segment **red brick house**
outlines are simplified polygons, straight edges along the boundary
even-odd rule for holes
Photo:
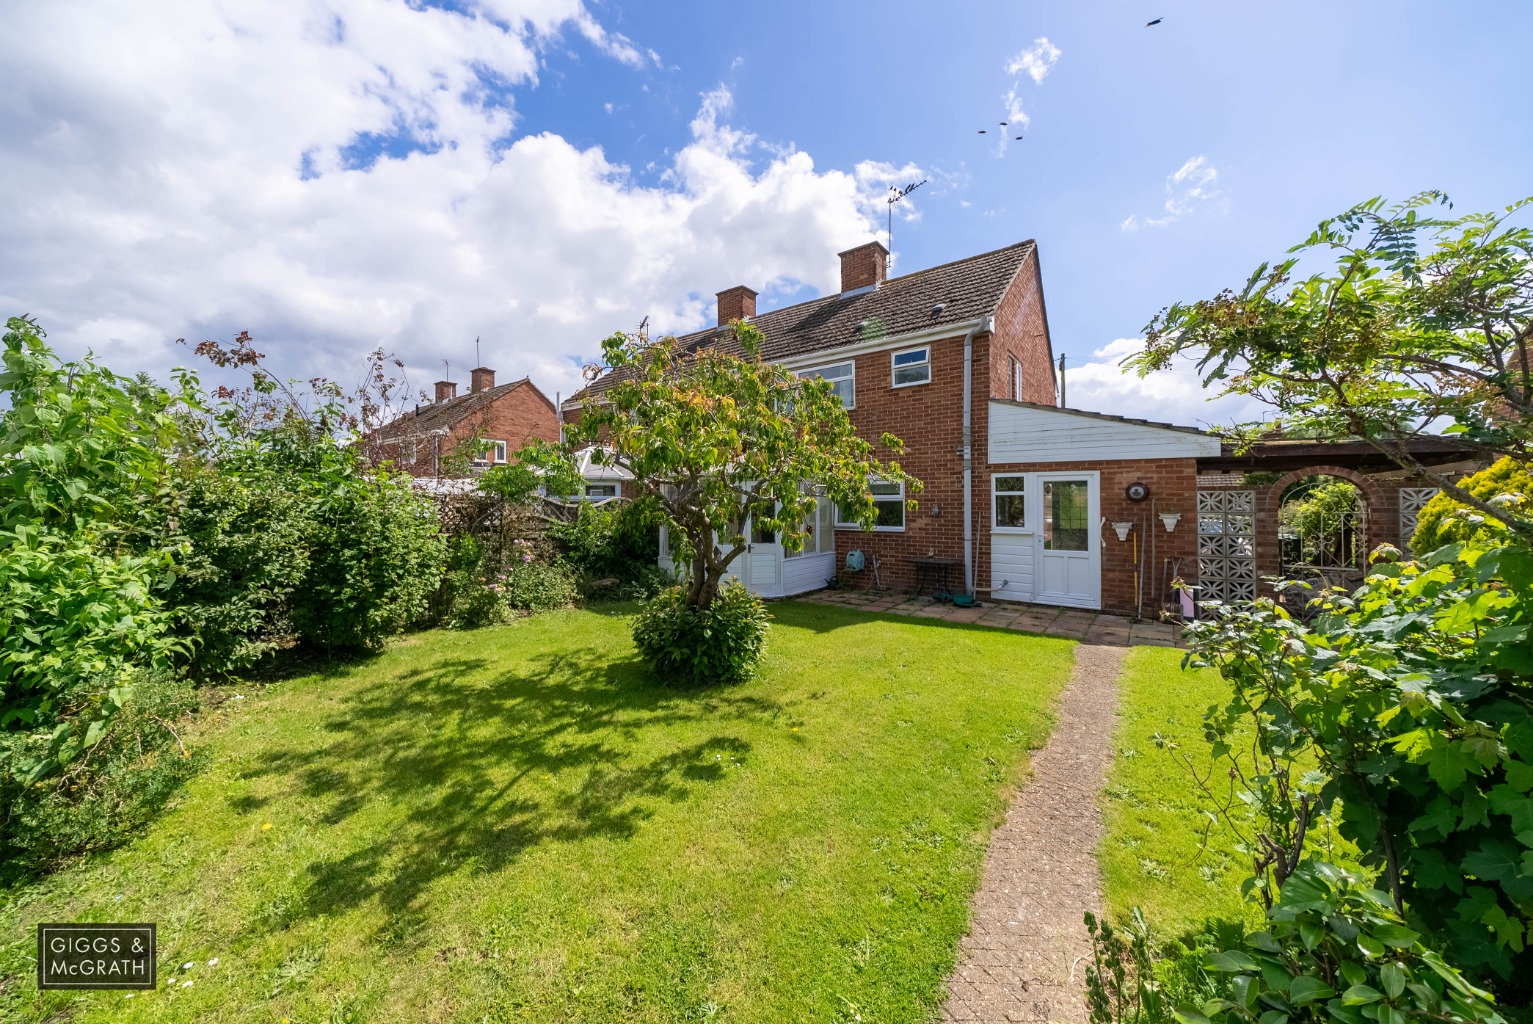
[[[887,250],[877,241],[843,252],[840,293],[757,315],[755,290],[739,285],[718,293],[718,326],[679,339],[683,345],[705,345],[724,336],[722,326],[747,318],[763,333],[763,358],[832,381],[860,434],[875,438],[887,430],[905,441],[901,465],[924,484],[916,510],[905,510],[900,484],[871,483],[883,510],[875,531],[842,524],[831,502],[823,500],[804,551],[787,553],[776,536],[756,533],[732,569],[741,580],[763,596],[786,596],[820,588],[833,574],[858,586],[871,580],[875,558],[882,583],[905,588],[945,571],[946,589],[985,597],[1153,615],[1165,600],[1173,577],[1196,583],[1201,569],[1220,574],[1255,572],[1258,531],[1237,511],[1217,520],[1203,510],[1241,487],[1200,483],[1234,458],[1218,437],[1190,428],[1057,407],[1056,377],[1037,248],[1031,241],[891,279],[886,277]],[[1393,490],[1376,488],[1377,522],[1371,542],[1400,542],[1400,506]],[[572,422],[609,382],[601,379],[562,405],[561,415]],[[863,570],[848,569],[847,554],[861,551]]]
[[[524,444],[535,439],[558,441],[560,427],[554,403],[527,378],[496,386],[494,370],[482,367],[470,371],[470,393],[459,396],[454,381],[435,382],[434,402],[417,407],[373,432],[367,439],[379,458],[391,460],[398,468],[416,477],[433,478],[444,475],[444,463],[467,439],[480,439],[475,451],[467,453],[471,468],[480,469],[503,463]]]

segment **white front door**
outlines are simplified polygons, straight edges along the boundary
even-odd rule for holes
[[[1038,473],[1035,478],[1041,501],[1041,515],[1036,535],[1037,561],[1035,601],[1043,603],[1090,608],[1100,608],[1101,548],[1099,474],[1095,472]]]

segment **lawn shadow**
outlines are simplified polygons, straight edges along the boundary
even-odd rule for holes
[[[313,746],[275,749],[243,777],[289,777],[299,794],[323,804],[320,821],[335,827],[380,803],[403,806],[403,819],[363,845],[308,864],[303,891],[271,926],[283,928],[301,919],[339,913],[376,899],[395,925],[421,915],[425,890],[439,878],[465,869],[490,874],[536,846],[595,837],[631,837],[664,801],[676,801],[725,777],[725,766],[746,760],[752,748],[736,726],[777,719],[787,712],[777,700],[730,690],[691,692],[660,688],[637,660],[586,647],[545,653],[515,668],[498,671],[486,657],[459,658],[388,677],[346,698],[343,710],[316,724]],[[669,726],[706,723],[687,740],[670,739]]]

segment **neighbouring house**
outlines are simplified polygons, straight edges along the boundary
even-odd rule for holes
[[[525,443],[539,439],[556,443],[559,438],[559,422],[554,403],[526,377],[497,386],[494,370],[482,367],[470,371],[470,391],[458,396],[456,382],[439,381],[434,384],[434,402],[420,405],[369,434],[366,440],[376,458],[392,461],[396,467],[418,478],[443,477],[456,462],[472,472],[505,463]],[[473,451],[459,452],[460,445],[473,441]],[[451,459],[460,454],[467,459]]]
[[[917,509],[907,510],[899,483],[870,482],[882,514],[872,532],[842,522],[832,503],[823,498],[803,551],[785,552],[780,536],[748,529],[749,548],[733,565],[734,575],[762,596],[780,597],[822,588],[832,576],[851,586],[884,585],[978,593],[980,597],[1152,615],[1174,599],[1171,582],[1212,580],[1209,596],[1237,599],[1254,592],[1259,574],[1277,571],[1275,534],[1255,521],[1284,500],[1284,487],[1313,474],[1368,480],[1364,528],[1368,543],[1400,543],[1425,491],[1389,474],[1363,447],[1258,448],[1240,456],[1218,437],[1196,429],[1060,407],[1037,246],[1029,241],[899,277],[886,278],[888,251],[875,241],[841,253],[841,290],[833,295],[758,314],[755,290],[739,285],[717,293],[717,326],[677,339],[685,347],[722,341],[732,320],[750,320],[763,334],[762,358],[832,382],[859,433],[873,439],[888,431],[905,441],[901,465],[924,484]],[[570,423],[611,384],[609,375],[562,403],[561,416]],[[620,495],[625,481],[596,465],[587,484]],[[1448,463],[1463,456],[1446,442],[1418,457]],[[663,534],[661,564],[671,565]]]

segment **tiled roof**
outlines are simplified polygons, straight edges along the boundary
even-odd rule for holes
[[[963,325],[993,312],[1035,245],[1031,240],[888,280],[875,289],[820,298],[759,314],[750,321],[763,334],[762,358],[777,361],[886,336],[895,337],[945,325]],[[727,330],[716,326],[677,338],[682,348],[694,348],[731,340]],[[609,373],[572,397],[574,401],[605,390],[620,377]]]
[[[483,411],[493,401],[525,385],[535,388],[528,377],[474,393],[465,394],[446,401],[420,405],[412,412],[407,412],[377,430],[374,437],[383,439],[414,436],[449,429],[467,417]]]

